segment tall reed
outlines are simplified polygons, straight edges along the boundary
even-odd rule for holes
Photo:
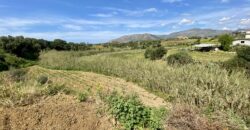
[[[182,66],[170,66],[162,61],[152,61],[137,57],[138,53],[135,53],[135,58],[124,58],[117,56],[113,56],[115,53],[100,54],[96,55],[79,57],[56,52],[49,52],[42,55],[41,58],[40,65],[51,68],[56,69],[77,70],[88,71],[122,78],[136,83],[146,88],[146,89],[160,93],[165,99],[174,103],[185,103],[199,107],[212,109],[212,111],[221,110],[229,110],[234,112],[248,120],[250,119],[250,81],[243,72],[239,72],[235,71],[230,73],[223,69],[219,66],[211,63],[207,64],[193,64]]]

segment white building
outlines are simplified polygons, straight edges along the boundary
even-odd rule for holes
[[[250,39],[250,31],[247,31],[246,34],[245,39]]]
[[[243,45],[250,46],[250,31],[246,31],[245,39],[238,39],[234,41],[233,42],[233,46],[239,45]]]

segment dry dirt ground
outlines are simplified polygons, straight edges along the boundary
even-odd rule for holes
[[[30,105],[21,107],[7,108],[0,108],[0,129],[3,130],[107,130],[114,129],[114,128],[111,122],[113,120],[106,115],[100,114],[96,114],[99,107],[94,101],[89,101],[81,103],[79,102],[72,96],[61,94],[55,96],[46,98],[37,103]]]
[[[163,100],[165,99],[160,98],[157,96],[147,91],[141,87],[130,82],[128,82],[122,79],[109,76],[106,76],[99,74],[87,72],[76,71],[54,70],[47,69],[37,66],[32,66],[30,70],[30,74],[34,77],[36,77],[40,75],[45,75],[47,76],[54,82],[67,85],[65,86],[67,87],[74,88],[78,90],[90,89],[93,93],[98,90],[107,92],[116,91],[117,91],[123,94],[137,94],[142,102],[146,105],[152,107],[170,107],[172,106]]]
[[[24,106],[17,106],[6,108],[0,107],[0,130],[59,130],[106,130],[117,129],[118,126],[114,126],[115,124],[114,120],[105,112],[97,112],[102,109],[99,105],[101,103],[93,98],[97,98],[92,94],[93,101],[89,101],[81,103],[77,101],[75,97],[68,95],[60,94],[55,96],[44,97],[35,103]],[[34,66],[29,68],[28,76],[31,78],[36,78],[42,75],[48,76],[50,80],[54,83],[59,84],[63,84],[67,87],[72,88],[77,91],[84,91],[89,90],[93,94],[95,94],[97,91],[110,92],[115,90],[123,94],[132,94],[134,93],[138,95],[140,99],[145,105],[153,107],[167,107],[171,106],[162,99],[150,93],[138,86],[134,84],[121,79],[102,75],[93,73],[76,71],[54,70],[46,69],[38,66]]]

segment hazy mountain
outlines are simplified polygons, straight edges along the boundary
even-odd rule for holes
[[[163,36],[165,35],[159,36],[164,39],[171,38],[175,38],[179,36],[195,37],[211,37],[223,34],[232,33],[232,31],[226,30],[221,30],[205,29],[189,29],[191,30],[187,30],[173,33]]]
[[[121,37],[113,40],[111,42],[126,43],[132,41],[138,41],[153,40],[159,40],[160,38],[155,35],[149,34],[145,33],[147,34],[141,34],[127,35]]]
[[[223,34],[232,33],[232,31],[228,30],[222,30],[204,29],[191,29],[189,30],[188,30],[177,32],[172,33],[168,35],[159,35],[147,34],[142,34],[126,35],[119,38],[115,39],[110,42],[113,42],[124,43],[132,41],[138,41],[153,40],[157,40],[171,38],[176,38],[180,36],[195,37],[211,37]]]

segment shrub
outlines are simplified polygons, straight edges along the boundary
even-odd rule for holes
[[[4,61],[3,62],[5,61],[5,56],[1,54],[0,55],[0,61]]]
[[[9,69],[8,65],[5,61],[5,56],[0,54],[0,71],[7,70]]]
[[[230,50],[233,40],[233,37],[227,34],[223,35],[222,34],[219,38],[219,42],[221,43],[221,46],[224,51],[226,51]]]
[[[11,79],[17,82],[24,81],[25,80],[25,76],[27,72],[27,70],[25,69],[15,69],[17,70],[13,70],[9,72],[9,75]]]
[[[242,46],[244,47],[238,47],[236,51],[237,51],[237,56],[232,59],[225,62],[224,63],[223,65],[225,65],[223,66],[230,70],[236,68],[241,68],[250,69],[250,47]]]
[[[245,46],[237,48],[237,57],[234,58],[223,63],[222,63],[225,68],[230,71],[231,71],[235,69],[245,69],[246,71],[246,73],[249,77],[250,75],[250,47]]]
[[[225,62],[224,62],[223,66],[229,70],[231,70],[237,68],[247,68],[245,69],[249,68],[250,70],[250,62],[249,62],[242,58],[237,57],[233,57],[235,58],[229,60]]]
[[[65,94],[69,94],[73,92],[74,91],[68,88],[63,85],[49,85],[48,87],[44,92],[44,94],[48,95],[53,96],[61,92]]]
[[[167,52],[165,48],[163,47],[157,47],[153,48],[149,47],[150,48],[147,48],[144,54],[145,58],[150,58],[148,59],[154,60],[161,59]]]
[[[48,77],[44,75],[43,75],[39,77],[38,76],[37,82],[41,84],[42,85],[48,82]]]
[[[7,64],[7,63],[0,61],[0,71],[8,70],[9,68]]]
[[[173,54],[167,57],[167,60],[168,64],[173,65],[177,64],[178,65],[182,65],[186,64],[193,63],[193,59],[192,58],[188,53],[184,52],[178,52],[180,53]]]
[[[244,59],[249,62],[250,62],[250,47],[248,46],[244,46],[242,47],[237,49],[237,56],[240,58]]]
[[[88,94],[86,92],[82,92],[78,94],[78,100],[81,102],[85,102],[87,100]]]
[[[128,96],[124,97],[119,95],[116,93],[112,93],[111,95],[107,96],[106,102],[107,101],[108,102],[111,113],[115,118],[117,120],[125,126],[125,128],[129,130],[134,129],[147,128],[158,129],[162,127],[162,121],[164,118],[166,114],[165,113],[165,109],[157,110],[152,108],[146,107],[142,104],[136,96]]]

